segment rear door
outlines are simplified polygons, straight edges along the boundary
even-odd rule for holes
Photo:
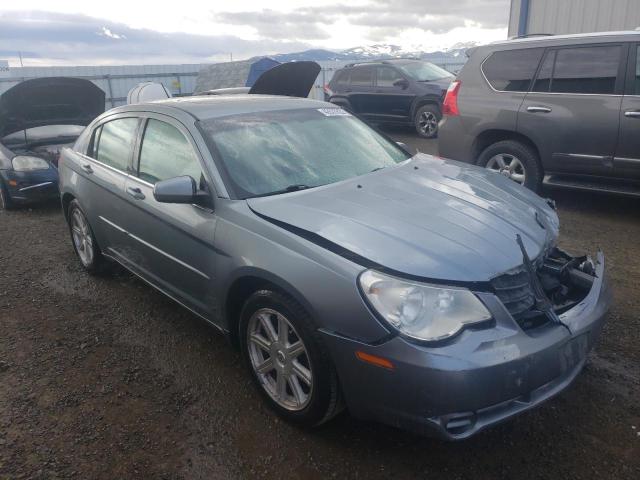
[[[86,180],[78,187],[79,191],[78,195],[101,249],[111,255],[116,251],[123,251],[126,247],[126,238],[120,226],[126,213],[126,196],[124,192],[125,182],[131,167],[134,148],[139,126],[139,118],[125,116],[118,118],[111,118],[94,129],[88,151],[85,155],[75,157],[73,169]]]
[[[622,95],[626,48],[625,44],[601,44],[548,48],[531,90],[520,107],[517,122],[517,130],[533,140],[538,146],[545,173],[567,173],[611,176],[613,169],[613,158],[618,138],[619,118]]]
[[[371,114],[379,121],[388,121],[393,122],[404,121],[406,122],[410,115],[411,106],[416,96],[415,92],[412,88],[407,80],[397,69],[390,66],[378,66],[376,69],[376,83],[373,96],[371,98]],[[403,86],[395,84],[403,80],[406,82]]]
[[[627,72],[627,78],[620,115],[620,131],[618,144],[614,161],[614,173],[618,177],[640,179],[640,44],[632,44],[629,53],[629,60]]]
[[[151,114],[145,119],[134,170],[126,182],[125,189],[128,200],[127,215],[123,227],[129,234],[130,261],[132,269],[175,299],[207,318],[212,318],[215,302],[212,295],[215,263],[214,246],[214,236],[216,217],[212,209],[189,204],[176,204],[160,203],[155,200],[153,190],[156,182],[179,176],[188,175],[195,179],[201,189],[208,190],[210,183],[207,179],[200,154],[189,132],[182,124],[171,118],[163,115]]]
[[[374,107],[372,100],[374,86],[373,82],[375,71],[375,67],[371,66],[356,66],[351,69],[349,86],[347,89],[347,96],[356,114],[360,115],[366,119],[371,119]]]

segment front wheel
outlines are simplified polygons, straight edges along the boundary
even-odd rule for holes
[[[477,163],[478,165],[501,174],[514,181],[536,192],[540,192],[543,174],[536,152],[531,147],[518,141],[512,140],[503,140],[495,143],[486,148],[480,155]]]
[[[436,138],[438,133],[438,128],[439,122],[442,117],[440,110],[436,105],[426,105],[419,108],[416,113],[414,120],[416,131],[421,137],[430,139],[432,138]]]
[[[300,305],[289,296],[270,290],[261,290],[254,293],[246,302],[242,310],[240,322],[240,338],[243,357],[251,372],[253,381],[269,406],[280,416],[286,420],[307,427],[320,425],[340,412],[341,405],[337,375],[327,352],[321,342],[309,316]]]
[[[2,179],[0,177],[0,210],[2,209],[6,210],[10,210],[14,208],[14,204],[8,191]]]

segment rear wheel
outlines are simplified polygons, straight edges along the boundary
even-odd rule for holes
[[[0,209],[9,210],[13,209],[16,206],[12,200],[7,188],[6,187],[3,180],[0,177]]]
[[[436,105],[426,105],[421,107],[420,107],[416,113],[414,120],[416,130],[419,135],[424,138],[433,138],[437,137],[438,131],[438,126],[439,122],[442,117],[440,110]]]
[[[486,148],[480,155],[478,161],[478,165],[501,174],[514,181],[536,192],[540,190],[543,174],[536,152],[532,148],[525,144],[514,140],[503,140],[495,143]]]
[[[70,232],[74,249],[84,269],[93,274],[101,273],[105,264],[105,260],[101,253],[85,214],[77,200],[73,200],[69,205],[68,216],[68,220]]]
[[[251,372],[254,382],[269,406],[280,416],[286,420],[307,427],[320,425],[338,413],[341,408],[337,375],[327,352],[319,339],[308,315],[301,306],[289,296],[269,290],[261,290],[254,293],[246,302],[241,313],[240,328],[240,338],[243,357]]]

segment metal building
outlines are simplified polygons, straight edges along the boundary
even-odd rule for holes
[[[539,34],[565,34],[607,31],[633,30],[640,27],[640,0],[511,0],[511,6],[508,31],[509,37]]]

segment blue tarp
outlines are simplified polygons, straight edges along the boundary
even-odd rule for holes
[[[251,65],[245,87],[252,87],[257,79],[266,71],[281,63],[270,58],[265,57],[258,60]]]

